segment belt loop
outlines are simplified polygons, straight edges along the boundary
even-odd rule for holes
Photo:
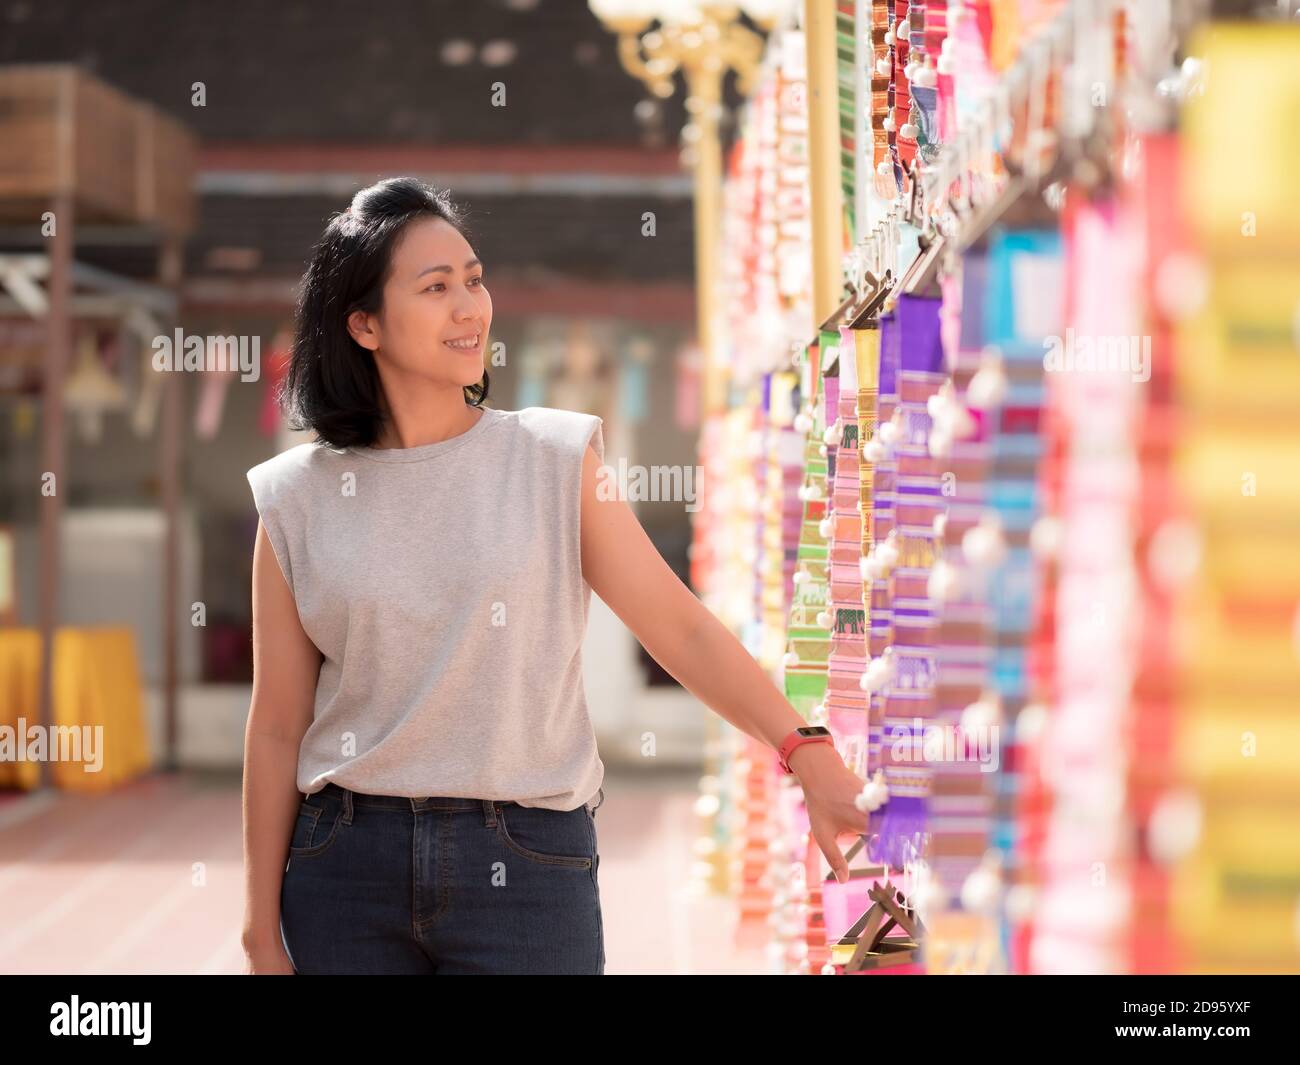
[[[342,822],[346,825],[351,825],[353,817],[353,795],[352,791],[344,788],[342,797],[343,809]]]
[[[485,826],[495,828],[497,821],[497,808],[494,800],[485,799],[481,800],[485,819]]]

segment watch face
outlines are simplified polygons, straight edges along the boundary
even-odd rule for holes
[[[796,730],[800,736],[807,737],[826,735],[830,735],[829,731],[826,727],[820,726],[814,727],[801,727]]]

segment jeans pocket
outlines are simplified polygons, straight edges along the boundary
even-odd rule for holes
[[[591,869],[594,860],[589,810],[584,815],[577,810],[561,811],[507,804],[497,810],[496,833],[508,849],[537,864],[583,869]]]
[[[304,799],[300,805],[296,817],[288,853],[291,858],[303,858],[316,856],[327,850],[336,839],[342,814],[341,805],[336,802],[327,803],[317,800]]]

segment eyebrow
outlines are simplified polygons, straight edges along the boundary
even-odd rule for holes
[[[416,276],[416,280],[430,273],[444,273],[449,274],[453,272],[453,268],[449,265],[444,264],[440,265],[427,267],[421,271]],[[470,269],[482,265],[481,261],[476,258],[472,258],[464,264],[464,269]]]

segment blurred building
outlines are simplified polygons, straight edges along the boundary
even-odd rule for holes
[[[59,617],[66,624],[128,624],[134,628],[155,722],[159,720],[164,625],[179,624],[181,762],[238,764],[251,670],[249,586],[256,519],[243,471],[293,443],[269,403],[289,329],[297,280],[326,221],[361,187],[383,177],[407,173],[450,188],[466,204],[496,310],[491,341],[503,345],[505,365],[492,367],[491,405],[583,408],[605,418],[608,460],[673,465],[695,463],[694,369],[688,342],[695,322],[690,180],[678,161],[681,102],[649,100],[619,66],[613,41],[583,3],[391,3],[374,16],[348,2],[166,6],[140,1],[88,7],[63,0],[1,0],[0,64],[69,63],[178,119],[198,136],[198,226],[184,248],[178,324],[189,334],[257,338],[262,359],[260,379],[242,382],[237,375],[185,374],[180,463],[180,619],[163,615],[158,431],[121,410],[105,416],[96,435],[69,410]],[[588,692],[608,761],[647,727],[683,726],[681,751],[698,745],[699,712],[599,601],[593,601]],[[18,623],[35,624],[38,499],[29,489],[41,457],[39,392],[0,386],[0,475],[5,485],[0,522],[14,526]],[[152,280],[158,271],[156,242],[148,231],[79,224],[74,259],[126,279]],[[642,502],[637,513],[665,558],[686,578],[691,516],[680,503]],[[130,390],[141,353],[109,337],[97,337],[96,358]],[[0,251],[40,251],[44,241],[35,225],[0,225]],[[678,717],[644,703],[668,696]],[[204,604],[205,624],[190,624],[189,606]],[[10,315],[9,337],[23,325]]]

